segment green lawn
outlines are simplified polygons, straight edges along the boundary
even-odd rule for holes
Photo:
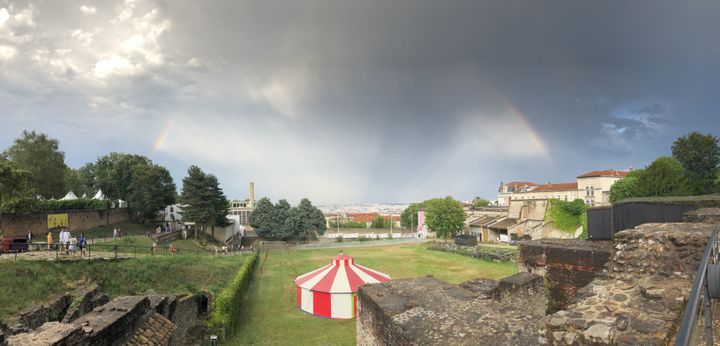
[[[293,281],[296,276],[310,271],[327,264],[334,255],[338,253],[338,249],[270,252],[268,259],[251,288],[238,332],[227,341],[226,345],[268,344],[339,345],[355,345],[355,320],[335,320],[315,317],[302,312],[296,306],[296,290]],[[394,279],[419,277],[431,274],[437,278],[453,283],[459,283],[474,278],[500,278],[517,273],[517,265],[513,263],[501,263],[485,261],[449,253],[427,250],[421,245],[395,245],[344,249],[345,253],[354,257],[359,264],[387,273]],[[261,266],[264,258],[260,258]]]
[[[112,245],[119,245],[119,251],[127,254],[135,251],[134,247],[138,247],[137,251],[140,254],[149,254],[152,244],[152,238],[141,236],[134,237],[124,237],[121,239],[112,240],[105,242],[98,242],[96,245],[90,244],[91,251],[109,251],[112,249]],[[179,239],[171,242],[179,251],[188,250],[206,252],[211,250],[207,245],[204,246],[198,242],[192,239]],[[170,242],[158,242],[158,252],[164,255],[170,243]]]
[[[68,289],[89,281],[97,281],[101,286],[101,290],[113,296],[128,294],[140,294],[151,288],[162,294],[178,294],[195,292],[206,290],[216,294],[233,278],[245,260],[245,256],[171,256],[145,257],[120,261],[70,261],[57,263],[50,261],[35,260],[3,261],[0,265],[0,302],[0,319],[26,306],[45,301]]]

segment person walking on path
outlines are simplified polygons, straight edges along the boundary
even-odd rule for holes
[[[53,240],[52,232],[50,231],[48,231],[47,236],[47,250],[50,251],[52,246]]]
[[[85,234],[81,234],[79,240],[78,238],[78,242],[81,254],[81,258],[85,256],[85,252],[86,244],[87,241],[84,235]]]
[[[77,251],[77,245],[78,241],[76,237],[72,235],[68,241],[69,245],[69,252],[71,255],[75,255]]]
[[[65,245],[66,230],[62,228],[59,234],[59,241],[58,245],[59,249],[57,250],[61,250],[64,249]]]
[[[118,229],[116,226],[113,231],[113,240],[116,240],[118,236]]]
[[[32,235],[31,231],[28,231],[27,236],[27,242],[29,245],[32,241]]]
[[[69,255],[71,250],[70,247],[71,235],[70,231],[66,229],[65,232],[65,240],[64,245],[66,253],[67,254]]]

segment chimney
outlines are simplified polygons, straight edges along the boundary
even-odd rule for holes
[[[250,182],[249,185],[249,202],[248,206],[251,208],[255,207],[254,206],[255,197],[254,196],[254,182]]]

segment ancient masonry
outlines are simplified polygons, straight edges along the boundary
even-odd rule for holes
[[[488,345],[660,345],[672,343],[694,279],[698,264],[712,230],[720,221],[720,208],[696,210],[687,214],[684,223],[646,224],[617,233],[613,242],[587,242],[574,240],[535,241],[522,243],[519,258],[522,273],[500,280],[472,280],[457,286],[430,277],[361,286],[358,292],[357,345],[423,345],[427,344]]]
[[[616,234],[615,251],[605,270],[590,283],[579,291],[574,304],[549,316],[543,321],[547,338],[555,345],[591,344],[650,345],[668,344],[674,339],[680,317],[690,293],[692,282],[705,246],[713,227],[708,224],[675,223],[671,224],[645,224],[634,229]]]
[[[538,332],[537,321],[545,315],[544,283],[541,276],[528,273],[519,273],[499,281],[491,280],[472,280],[457,286],[429,277],[419,279],[397,280],[387,283],[362,286],[358,293],[357,345],[417,345],[436,344],[459,345],[477,345],[479,340],[488,345],[505,345],[513,343],[520,345],[534,345],[542,335]]]
[[[207,295],[171,297],[160,296],[151,291],[141,296],[120,296],[108,302],[108,296],[100,293],[96,284],[90,284],[66,295],[61,295],[48,304],[23,311],[11,319],[0,324],[0,346],[39,345],[194,345],[199,344],[202,336],[202,319],[206,316],[209,300]]]

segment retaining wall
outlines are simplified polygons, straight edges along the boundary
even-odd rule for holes
[[[59,211],[55,211],[22,215],[4,214],[0,215],[0,228],[6,236],[13,237],[22,238],[26,237],[28,231],[32,232],[36,239],[43,240],[47,230],[47,214],[68,214],[68,228],[74,231],[84,231],[98,226],[109,225],[131,221],[131,211],[127,208],[116,208],[114,209]]]
[[[548,313],[563,309],[569,305],[575,297],[578,290],[591,282],[596,274],[601,271],[611,255],[612,247],[612,241],[588,241],[568,239],[564,240],[539,240],[519,242],[520,253],[519,258],[520,271],[535,273],[545,277],[548,299]]]

